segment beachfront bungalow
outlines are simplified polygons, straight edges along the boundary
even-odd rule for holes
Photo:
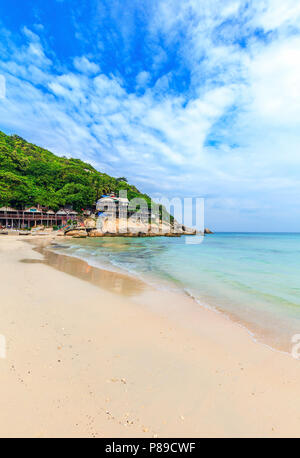
[[[17,229],[35,227],[39,225],[43,225],[48,227],[65,225],[69,219],[77,220],[78,215],[75,211],[68,209],[61,209],[56,213],[52,210],[43,208],[39,206],[26,207],[24,210],[18,210],[11,207],[0,207],[0,226],[6,228]]]
[[[59,217],[70,219],[76,219],[78,215],[79,214],[75,211],[70,209],[64,208],[66,209],[61,209],[55,214]]]
[[[13,221],[18,212],[19,211],[11,207],[1,207],[0,210],[0,226],[8,228],[13,227]]]
[[[41,215],[42,213],[42,208],[38,207],[29,207],[24,210],[24,212],[25,214],[30,213],[30,214]]]

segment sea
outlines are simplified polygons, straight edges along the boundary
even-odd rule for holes
[[[123,237],[72,239],[64,241],[55,250],[84,260],[89,264],[103,269],[121,272],[136,276],[156,288],[167,289],[180,292],[191,297],[197,307],[209,308],[225,315],[246,328],[254,339],[258,340],[271,347],[283,351],[289,351],[293,337],[300,332],[300,233],[216,233],[208,236],[156,237]]]

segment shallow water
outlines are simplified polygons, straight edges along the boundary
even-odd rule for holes
[[[300,332],[300,234],[219,233],[203,238],[186,237],[176,238],[159,237],[151,238],[101,238],[69,240],[63,242],[63,246],[57,246],[56,251],[86,260],[89,264],[107,269],[133,273],[144,280],[161,288],[168,288],[181,290],[192,296],[198,304],[220,310],[246,326],[256,337],[275,348],[289,350],[292,335]]]

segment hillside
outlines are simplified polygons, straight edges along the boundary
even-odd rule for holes
[[[127,183],[126,178],[115,178],[98,171],[89,164],[77,159],[59,157],[47,150],[30,143],[16,135],[9,136],[0,131],[0,206],[10,206],[21,209],[29,205],[41,205],[56,210],[64,206],[72,206],[74,210],[79,211],[83,208],[91,207],[101,195],[112,192],[116,193],[122,189],[126,189],[128,198],[141,197],[145,198],[150,206],[151,200],[149,196],[141,193],[136,187]]]

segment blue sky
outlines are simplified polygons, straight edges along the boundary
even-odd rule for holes
[[[300,231],[300,127],[300,4],[298,0],[267,0],[253,1],[231,0],[142,0],[53,0],[49,1],[33,0],[0,0],[0,76],[6,83],[5,97],[0,98],[0,129],[7,133],[15,133],[60,155],[71,155],[87,161],[100,170],[116,176],[126,176],[141,189],[154,197],[205,197],[206,225],[216,230],[257,231]]]

